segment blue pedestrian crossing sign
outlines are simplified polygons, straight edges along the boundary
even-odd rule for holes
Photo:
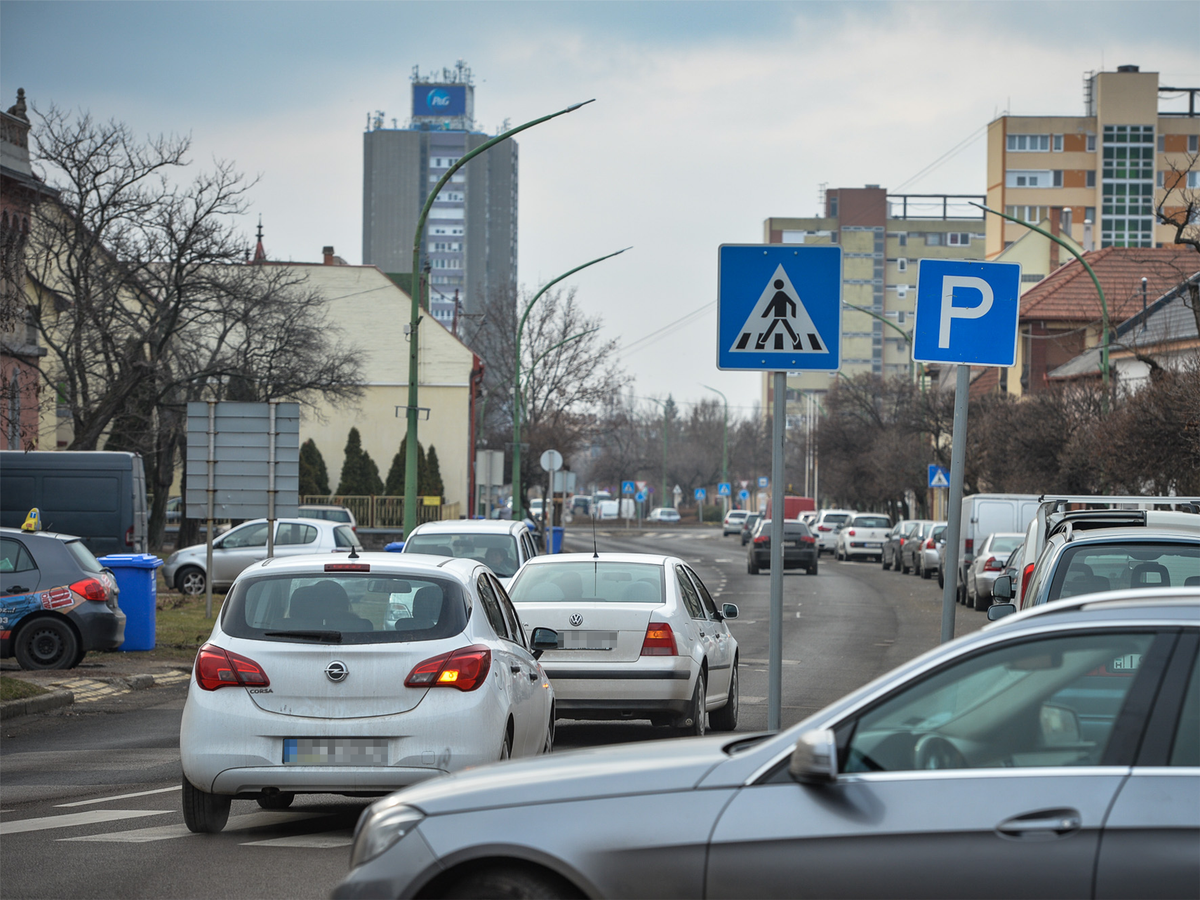
[[[627,495],[633,495],[636,491],[636,486],[634,480],[624,480],[622,483],[621,493]]]
[[[721,496],[731,496],[731,484],[726,482],[724,483],[719,483],[717,487],[717,493]]]
[[[945,467],[931,463],[928,467],[928,487],[933,488],[949,488],[949,475],[948,471]]]
[[[840,367],[842,315],[841,294],[842,255],[840,245],[725,245],[719,247],[717,367],[724,370],[773,371],[815,370],[832,371]]]
[[[912,356],[915,361],[984,366],[1010,367],[1015,363],[1020,291],[1020,265],[1015,263],[973,262],[958,260],[923,259],[919,261]]]
[[[699,501],[703,501],[706,496],[706,490],[703,488],[696,488],[694,491],[694,498]]]

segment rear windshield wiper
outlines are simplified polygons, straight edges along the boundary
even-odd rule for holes
[[[325,630],[289,630],[287,631],[272,631],[264,632],[264,636],[271,637],[290,637],[314,640],[324,642],[339,643],[343,640],[341,631]]]

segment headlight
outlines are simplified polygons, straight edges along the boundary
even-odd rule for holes
[[[355,868],[377,857],[417,826],[424,817],[422,812],[391,798],[385,798],[369,807],[364,812],[357,826],[351,854],[351,868]]]
[[[177,550],[171,554],[167,559],[165,563],[167,565],[171,565],[175,563],[178,559],[179,554]]]

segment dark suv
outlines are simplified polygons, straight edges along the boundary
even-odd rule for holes
[[[117,604],[118,589],[112,573],[102,566],[78,537],[46,532],[25,532],[11,528],[0,528],[0,657],[15,656],[22,669],[65,669],[77,666],[89,650],[116,650],[124,641],[126,617]]]
[[[818,555],[817,540],[807,525],[802,521],[784,520],[783,568],[805,568],[810,575],[816,575],[818,571]],[[759,574],[760,569],[769,570],[771,551],[771,520],[763,518],[757,523],[748,553],[747,564],[747,572],[752,575]]]

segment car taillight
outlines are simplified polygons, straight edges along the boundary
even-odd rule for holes
[[[856,535],[856,531],[853,529],[849,529],[848,531],[848,535],[852,537]]]
[[[1021,603],[1035,567],[1035,563],[1030,563],[1025,566],[1022,576],[1020,596],[1016,599]]]
[[[964,550],[967,555],[973,553],[973,539],[968,538],[964,540]]]
[[[329,563],[324,566],[324,572],[370,572],[370,565],[362,563]]]
[[[752,540],[757,545],[765,545],[769,543],[769,535],[759,535]]]
[[[490,670],[491,650],[481,645],[473,645],[468,647],[430,658],[418,664],[410,673],[403,684],[408,687],[452,687],[464,692],[472,691],[483,684]]]
[[[809,535],[804,535],[799,538],[803,543],[812,544],[816,544],[816,537]]]
[[[831,530],[831,528],[827,526],[823,525],[818,525],[818,530],[823,532],[827,532]]]
[[[674,656],[678,655],[676,644],[672,630],[669,624],[652,622],[647,627],[646,633],[640,656]]]
[[[212,691],[228,686],[261,687],[269,686],[270,680],[260,665],[248,658],[211,644],[206,644],[201,647],[196,659],[195,672],[197,682],[202,689]]]
[[[94,578],[89,578],[70,584],[70,590],[90,601],[99,602],[107,602],[109,595],[107,587],[100,581]]]
[[[1004,567],[1003,562],[999,560],[994,556],[990,556],[984,564],[983,568],[987,571],[1002,571]]]
[[[125,545],[129,547],[134,547],[134,530],[133,525],[127,528],[125,535]]]
[[[935,549],[935,544],[934,539],[930,538],[924,542],[924,549],[930,550]]]

